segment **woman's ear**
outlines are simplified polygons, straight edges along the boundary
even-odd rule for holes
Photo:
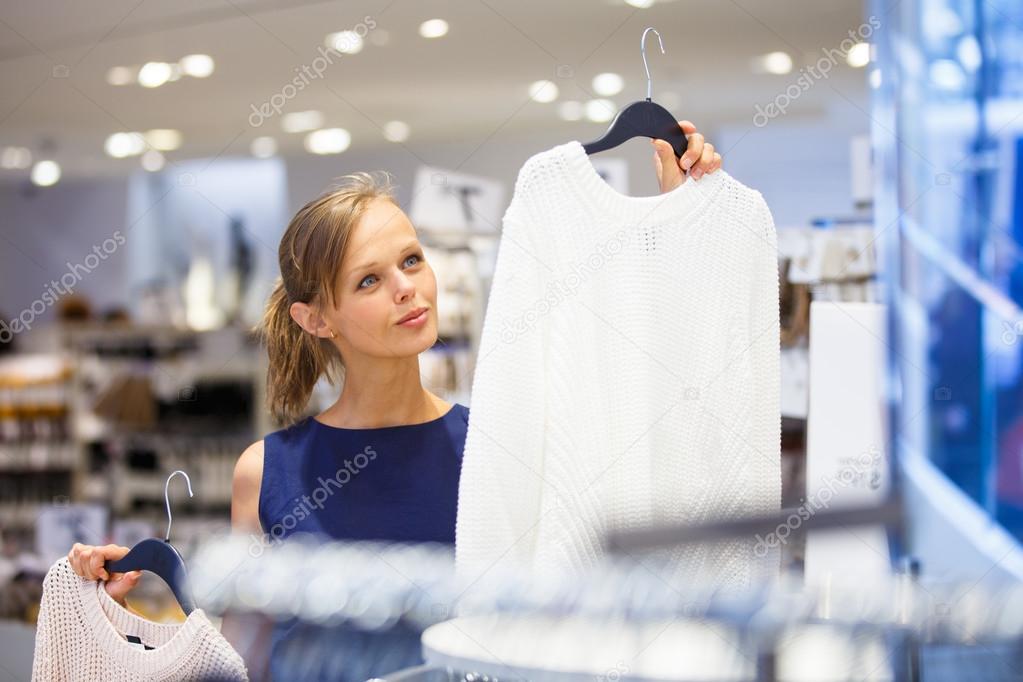
[[[331,338],[331,330],[327,322],[314,306],[301,302],[293,302],[289,308],[289,312],[293,320],[298,324],[307,332],[319,338]]]

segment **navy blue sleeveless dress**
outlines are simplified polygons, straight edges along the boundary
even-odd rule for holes
[[[262,529],[270,541],[282,540],[297,532],[312,533],[327,539],[454,543],[459,477],[470,409],[456,402],[445,415],[424,423],[377,428],[352,429],[329,426],[310,417],[264,437],[264,462],[258,509]],[[274,680],[363,680],[422,663],[418,631],[400,624],[386,632],[368,633],[346,626],[325,631],[291,620],[276,625],[271,646],[271,673]]]

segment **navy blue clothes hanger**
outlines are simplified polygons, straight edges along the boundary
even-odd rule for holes
[[[168,517],[167,533],[164,539],[148,538],[139,542],[121,559],[105,562],[105,569],[110,573],[122,573],[131,571],[142,570],[154,573],[167,583],[185,614],[190,614],[196,607],[194,599],[187,585],[187,574],[184,560],[179,552],[169,541],[172,518],[169,500],[169,482],[175,475],[180,474],[185,477],[190,497],[193,496],[189,476],[184,472],[176,469],[168,478],[165,484],[165,500]]]
[[[645,51],[645,42],[647,34],[652,31],[657,37],[662,55],[665,51],[660,35],[653,27],[647,27],[641,39],[641,52],[647,79],[647,96],[645,100],[631,103],[618,113],[605,133],[600,139],[582,145],[589,155],[613,148],[635,137],[646,137],[665,140],[671,144],[677,158],[681,158],[687,148],[687,139],[677,120],[667,109],[651,100],[652,83]]]

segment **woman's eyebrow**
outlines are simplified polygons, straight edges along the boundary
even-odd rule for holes
[[[361,270],[374,268],[378,266],[379,262],[374,261],[374,262],[365,263],[354,268],[353,267],[353,271],[361,271]],[[402,252],[406,251],[419,245],[417,240],[414,240],[401,249]]]

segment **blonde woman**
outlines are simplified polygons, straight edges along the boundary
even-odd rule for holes
[[[232,528],[270,542],[298,532],[313,532],[330,538],[453,543],[460,466],[470,408],[449,403],[422,386],[418,356],[437,342],[436,278],[411,225],[382,176],[359,173],[344,177],[340,185],[303,206],[289,223],[279,245],[280,277],[266,307],[262,327],[269,355],[268,408],[285,427],[248,446],[236,463],[232,492]],[[324,651],[344,662],[342,675],[331,669],[331,679],[366,679],[419,663],[418,633],[398,625],[390,631],[370,636],[351,629]],[[690,142],[683,159],[676,159],[668,142],[653,141],[655,170],[662,193],[720,168],[722,158],[689,121],[679,122]],[[127,553],[126,547],[75,545],[68,557],[80,576],[107,581],[106,590],[121,603],[139,579],[136,573],[109,576],[102,565]],[[316,636],[292,621],[273,628],[270,666],[277,669],[274,679],[291,679],[285,663],[288,640]],[[341,393],[336,402],[318,415],[303,417],[315,383],[322,377],[343,378]],[[235,621],[228,635],[247,661],[253,679],[260,679],[266,663]],[[387,651],[386,662],[373,652]]]

